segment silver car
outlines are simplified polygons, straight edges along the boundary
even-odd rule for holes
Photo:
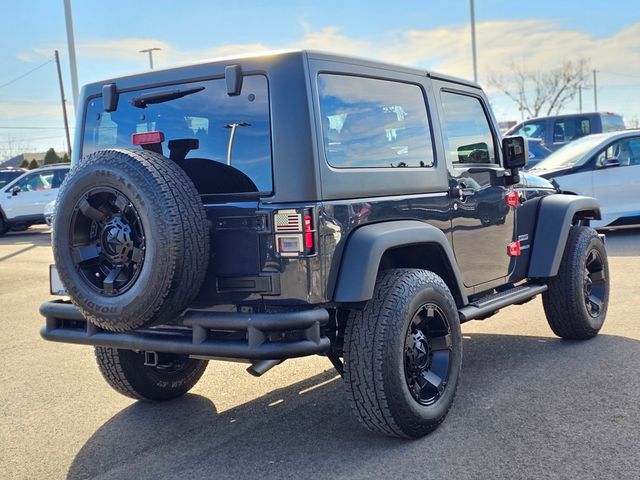
[[[618,228],[640,226],[640,130],[622,131],[591,135],[577,140],[556,151],[538,164],[529,172],[554,181],[563,192],[596,197],[600,201],[602,212],[602,220],[590,223],[597,228]]]

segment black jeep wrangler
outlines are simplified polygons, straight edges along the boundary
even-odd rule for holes
[[[288,358],[317,354],[326,356],[344,378],[347,396],[355,414],[368,429],[391,436],[418,437],[436,429],[450,410],[459,381],[462,358],[461,322],[486,318],[508,305],[521,304],[541,293],[550,328],[563,339],[589,339],[599,332],[607,311],[609,281],[606,248],[588,221],[600,218],[599,204],[592,198],[559,194],[547,180],[518,172],[528,157],[522,137],[501,138],[484,92],[474,83],[425,71],[308,51],[297,51],[213,62],[113,79],[84,86],[79,110],[72,171],[62,187],[54,216],[52,283],[71,299],[48,302],[40,308],[47,322],[41,333],[46,340],[95,346],[97,363],[107,382],[119,392],[137,399],[164,400],[183,395],[197,382],[211,359],[242,359],[250,362],[249,372],[258,376]]]

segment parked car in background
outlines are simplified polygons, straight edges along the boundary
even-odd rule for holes
[[[527,138],[529,158],[525,170],[529,170],[533,168],[541,161],[553,152],[545,146],[542,140],[535,138]]]
[[[625,126],[622,116],[609,112],[602,113],[594,112],[543,117],[531,119],[516,125],[506,132],[504,136],[521,136],[539,138],[550,150],[554,151],[572,141],[587,135],[624,130]]]
[[[0,168],[0,187],[1,188],[27,171],[26,169],[20,168],[9,167],[7,168]]]
[[[45,206],[56,198],[59,187],[71,168],[69,164],[56,164],[28,171],[8,183],[2,187],[0,197],[0,236],[11,229],[18,230],[23,230],[34,224],[40,224],[45,223],[44,212]]]
[[[44,216],[45,222],[47,226],[52,227],[53,214],[55,209],[56,201],[57,200],[53,200],[47,204],[44,209]]]
[[[626,130],[628,131],[597,134],[582,138],[553,153],[529,172],[554,181],[563,192],[596,197],[600,202],[602,215],[602,219],[592,221],[592,226],[599,228],[617,228],[633,226],[640,226],[640,130]]]

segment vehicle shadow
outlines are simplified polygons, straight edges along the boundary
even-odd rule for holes
[[[602,335],[588,342],[570,342],[553,338],[475,334],[465,336],[463,378],[454,407],[443,425],[434,433],[420,440],[406,441],[377,436],[364,431],[351,416],[341,380],[332,372],[323,373],[218,414],[212,401],[194,394],[165,404],[134,403],[114,416],[97,430],[77,454],[68,472],[68,479],[91,478],[383,478],[402,475],[409,478],[480,478],[526,478],[548,477],[552,471],[554,478],[627,478],[640,467],[638,452],[640,411],[637,399],[640,394],[640,342],[628,338]]]

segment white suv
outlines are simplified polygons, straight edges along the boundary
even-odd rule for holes
[[[34,224],[45,223],[44,214],[45,206],[56,198],[60,186],[70,169],[70,164],[60,164],[47,166],[29,171],[2,187],[0,194],[0,236],[11,229],[22,230]]]

